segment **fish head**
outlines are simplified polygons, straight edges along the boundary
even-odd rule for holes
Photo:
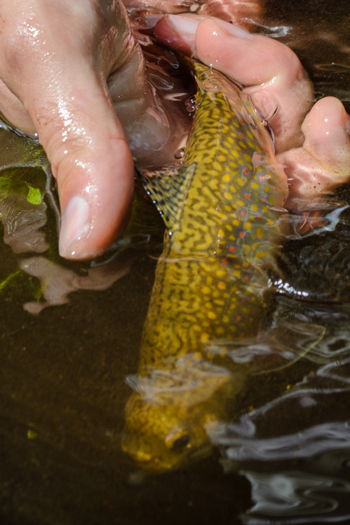
[[[210,455],[213,447],[207,431],[208,425],[212,426],[227,416],[227,408],[232,405],[232,398],[240,387],[241,379],[228,370],[194,354],[189,354],[176,360],[164,370],[150,370],[147,376],[129,376],[128,382],[134,391],[126,406],[126,424],[122,440],[122,449],[131,456],[140,467],[146,470],[158,472],[176,469],[199,460]]]
[[[131,456],[135,463],[143,470],[154,473],[160,473],[179,468],[209,456],[212,450],[212,446],[205,427],[215,416],[207,412],[207,406],[189,406],[185,403],[164,405],[154,404],[144,400],[139,394],[134,393],[129,400],[126,407],[126,424],[122,438],[122,448],[124,452]]]

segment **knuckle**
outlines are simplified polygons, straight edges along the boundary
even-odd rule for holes
[[[73,138],[66,141],[62,141],[62,132],[60,130],[53,133],[43,145],[50,161],[53,175],[58,180],[61,189],[63,188],[72,176],[75,171],[79,171],[80,167],[85,163],[82,159],[86,156],[86,144],[79,138]]]
[[[35,51],[34,41],[37,37],[36,32],[33,27],[30,27],[30,23],[27,17],[23,16],[15,24],[10,22],[3,27],[1,34],[1,38],[2,58],[5,64],[11,68],[11,71],[22,70],[25,63]]]

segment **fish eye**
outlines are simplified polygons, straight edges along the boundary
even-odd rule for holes
[[[173,443],[171,449],[175,451],[180,452],[184,449],[189,445],[191,440],[189,435],[186,435],[186,434],[176,439]]]

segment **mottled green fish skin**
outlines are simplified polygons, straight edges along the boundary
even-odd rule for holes
[[[138,383],[126,409],[127,419],[126,432],[123,439],[123,448],[147,468],[163,470],[179,467],[196,447],[203,450],[205,439],[204,424],[222,417],[223,403],[213,395],[227,379],[207,387],[207,395],[202,395],[197,405],[191,398],[194,390],[183,390],[180,398],[164,401],[157,390],[157,380],[152,394],[152,382],[145,383],[148,388],[146,397],[142,385],[142,377],[149,375],[151,369],[168,371],[170,377],[176,361],[184,355],[203,356],[210,353],[210,346],[219,343],[224,352],[226,342],[256,335],[260,319],[266,312],[267,269],[272,267],[281,241],[282,230],[281,209],[287,195],[286,177],[276,161],[270,137],[260,118],[246,96],[223,75],[200,64],[194,62],[192,66],[199,87],[196,97],[196,110],[192,132],[184,152],[182,167],[177,176],[166,171],[156,179],[144,174],[145,186],[163,215],[167,228],[163,253],[157,265],[156,277],[142,339]],[[173,452],[172,444],[181,438],[187,450]],[[189,436],[189,420],[192,426],[190,440]]]

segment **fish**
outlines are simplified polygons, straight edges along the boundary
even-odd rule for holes
[[[276,160],[271,136],[264,122],[242,90],[223,74],[191,59],[190,65],[197,84],[193,125],[183,156],[181,165],[155,172],[139,170],[143,185],[160,212],[166,227],[163,252],[157,263],[155,280],[142,336],[138,373],[127,377],[127,382],[134,391],[126,405],[126,422],[122,437],[122,449],[143,469],[150,472],[162,472],[175,469],[208,456],[212,449],[206,429],[225,416],[244,381],[245,373],[228,369],[215,362],[212,350],[219,343],[221,351],[225,352],[225,342],[242,341],[255,336],[271,302],[269,292],[269,270],[276,268],[276,255],[279,251],[284,234],[283,206],[288,194],[287,180],[283,170]]]

